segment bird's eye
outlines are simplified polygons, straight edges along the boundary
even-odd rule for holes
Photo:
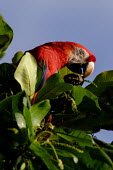
[[[80,55],[84,55],[84,50],[83,49],[79,49],[79,53]]]

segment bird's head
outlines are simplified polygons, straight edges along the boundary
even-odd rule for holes
[[[73,47],[72,53],[70,54],[69,59],[67,65],[67,66],[71,71],[75,73],[82,74],[84,78],[85,78],[91,75],[94,70],[94,64],[96,61],[96,57],[88,50],[84,47],[78,44],[77,45]]]

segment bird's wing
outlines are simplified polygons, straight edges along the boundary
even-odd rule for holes
[[[46,79],[46,76],[48,68],[44,61],[43,60],[39,60],[41,61],[36,65],[38,65],[37,70],[37,79],[36,88],[35,86],[36,91],[39,91],[43,85]]]

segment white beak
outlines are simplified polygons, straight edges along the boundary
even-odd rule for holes
[[[91,75],[94,70],[94,62],[88,62],[88,64],[84,74],[84,78],[85,78]]]

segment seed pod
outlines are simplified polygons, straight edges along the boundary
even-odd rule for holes
[[[84,77],[79,74],[68,74],[64,76],[64,80],[67,84],[68,83],[72,84],[76,86],[77,85],[81,85],[82,86],[84,81]]]

